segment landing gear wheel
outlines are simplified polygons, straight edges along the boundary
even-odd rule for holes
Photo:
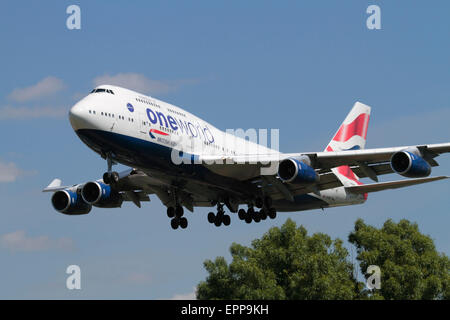
[[[172,229],[176,230],[179,226],[179,219],[175,218],[171,220],[171,225]]]
[[[271,219],[275,219],[276,217],[276,209],[274,208],[270,208],[269,211],[268,215],[270,218]]]
[[[119,181],[119,174],[116,172],[105,172],[103,175],[103,182],[108,185],[116,183]]]
[[[182,229],[183,229],[187,228],[188,224],[188,220],[184,217],[183,217],[179,220],[179,224]]]
[[[182,206],[178,205],[177,205],[175,209],[175,216],[179,218],[183,216],[184,212],[184,210]]]
[[[238,212],[238,216],[240,220],[244,220],[245,218],[246,213],[244,209],[240,209]]]
[[[119,174],[116,172],[111,172],[110,179],[110,183],[117,183],[119,180]]]
[[[110,183],[110,174],[109,172],[105,172],[103,175],[103,181],[104,183],[109,185]]]
[[[222,224],[222,222],[220,218],[218,217],[217,216],[214,222],[215,226],[218,227]]]
[[[267,214],[267,210],[263,208],[263,209],[260,210],[260,214],[261,220],[266,220],[268,215]]]
[[[248,224],[252,222],[253,220],[254,214],[255,216],[255,211],[253,207],[249,207],[245,216],[245,220]]]
[[[169,218],[173,218],[175,215],[175,208],[173,207],[168,207],[167,210],[167,215]]]
[[[214,213],[213,212],[209,212],[207,218],[208,218],[208,222],[212,224],[213,223],[215,222],[216,217]]]
[[[261,221],[261,217],[259,212],[255,212],[253,216],[253,220],[257,223],[259,223]]]
[[[223,218],[223,223],[225,226],[229,226],[231,222],[231,219],[229,215],[224,215]]]

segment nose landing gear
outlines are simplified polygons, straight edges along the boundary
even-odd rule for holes
[[[107,161],[107,173],[106,171],[103,175],[103,181],[104,183],[109,185],[114,184],[118,182],[120,177],[118,173],[114,171],[112,171],[112,166],[117,163],[112,160],[112,154],[113,153],[109,152],[105,155],[105,157]]]

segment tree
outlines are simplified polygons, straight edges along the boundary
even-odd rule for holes
[[[364,274],[369,265],[378,265],[381,270],[381,289],[371,296],[377,298],[381,297],[385,299],[450,299],[450,262],[447,256],[437,252],[432,239],[428,236],[420,233],[418,225],[407,220],[402,220],[397,224],[388,219],[380,230],[366,224],[360,219],[355,222],[354,231],[349,234],[349,242],[356,246],[358,254],[357,259],[360,263],[361,272]]]
[[[303,226],[297,227],[294,221],[289,218],[281,228],[273,227],[259,239],[253,241],[251,248],[234,243],[230,248],[232,261],[229,265],[223,257],[216,258],[214,262],[210,260],[205,261],[204,265],[209,275],[206,280],[197,285],[197,299],[351,299],[359,297],[362,285],[354,279],[352,265],[347,259],[348,253],[340,239],[333,240],[326,234],[318,233],[308,236],[306,230]]]

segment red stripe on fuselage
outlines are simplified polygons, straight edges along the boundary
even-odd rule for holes
[[[167,133],[160,131],[156,129],[151,129],[150,132],[160,134],[165,136],[169,135]]]
[[[367,135],[367,131],[370,115],[363,113],[358,116],[354,121],[348,124],[342,124],[335,136],[333,138],[334,141],[345,142],[349,140],[352,137],[356,135],[360,136],[366,140]]]

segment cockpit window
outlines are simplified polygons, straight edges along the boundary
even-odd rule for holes
[[[114,95],[114,92],[112,90],[108,89],[98,88],[100,89],[94,89],[90,92],[92,93],[96,93],[103,92],[109,93]]]

